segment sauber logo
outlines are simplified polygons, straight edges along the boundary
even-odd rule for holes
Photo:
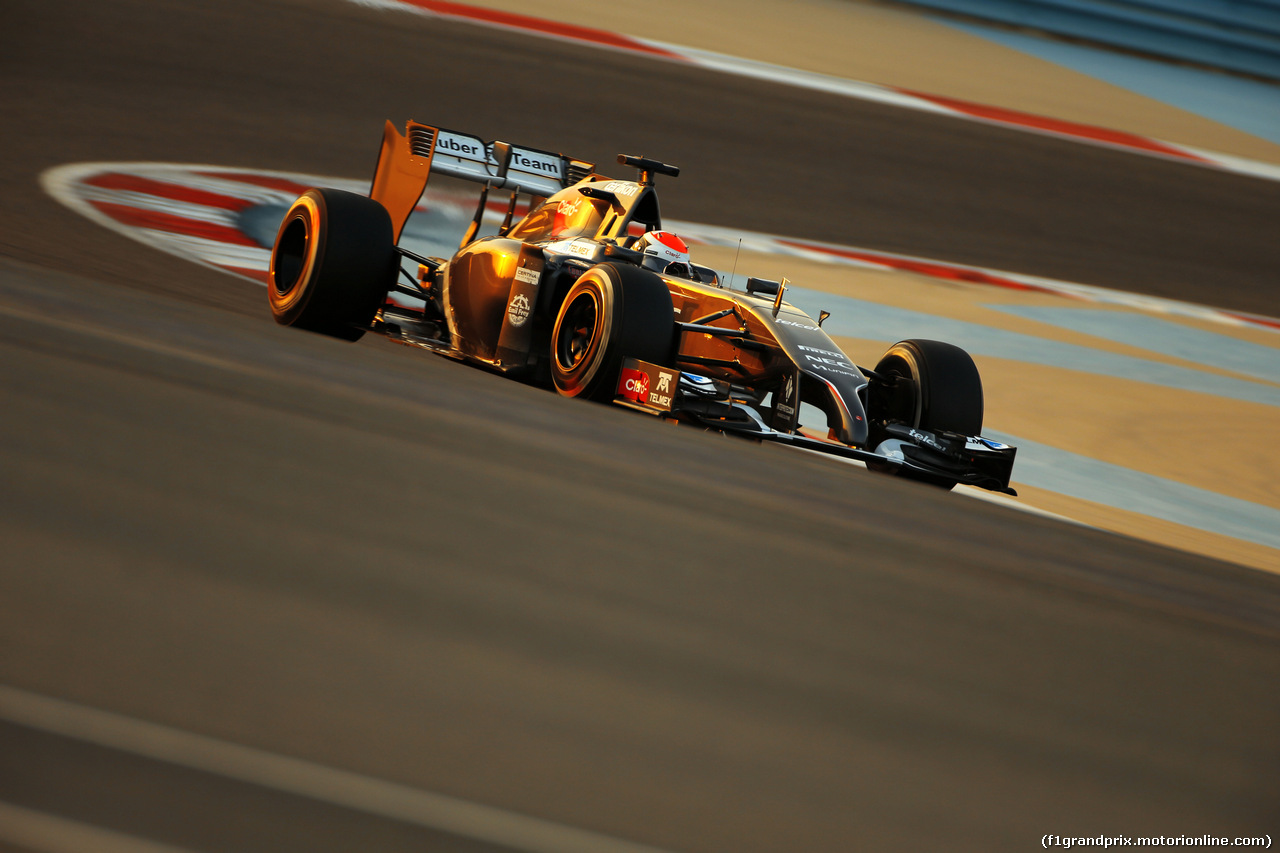
[[[650,384],[648,375],[644,371],[628,368],[624,368],[621,375],[619,387],[617,392],[620,396],[638,403],[644,403],[648,401]]]
[[[515,149],[512,154],[512,165],[525,171],[545,174],[554,177],[558,177],[560,173],[560,165],[558,161],[538,159]]]
[[[447,135],[442,132],[437,139],[436,150],[441,153],[467,157],[475,159],[479,159],[484,148],[475,138]]]

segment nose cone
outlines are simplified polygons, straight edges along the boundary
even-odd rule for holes
[[[858,392],[867,385],[867,380],[860,375],[856,378],[849,375],[828,373],[823,379],[830,390],[839,416],[840,424],[836,431],[838,438],[844,443],[861,447],[866,445],[869,430],[866,412]]]
[[[853,400],[845,426],[845,431],[847,435],[842,438],[845,443],[858,446],[865,446],[868,438],[868,425],[866,415],[860,400],[855,396]]]

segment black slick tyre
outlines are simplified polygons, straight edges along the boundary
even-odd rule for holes
[[[648,271],[624,264],[604,263],[587,270],[571,287],[559,311],[551,337],[550,367],[554,386],[561,395],[607,401],[613,399],[624,358],[634,358],[661,365],[669,359],[674,333],[672,302],[669,290],[660,278]]]
[[[883,355],[875,370],[876,374],[890,381],[873,383],[874,410],[868,412],[873,422],[871,447],[884,438],[883,431],[877,436],[877,427],[885,423],[896,423],[935,432],[940,431],[975,436],[981,433],[984,414],[984,400],[980,374],[970,355],[958,346],[938,341],[913,339],[896,343]],[[905,478],[922,481],[947,489],[955,487],[956,480],[897,467],[895,473]],[[867,463],[872,470],[893,471],[894,466]]]
[[[328,188],[308,190],[293,203],[282,221],[272,253],[268,289],[271,310],[276,322],[350,341],[360,339],[395,280],[398,263],[390,217],[383,205],[365,196]]]

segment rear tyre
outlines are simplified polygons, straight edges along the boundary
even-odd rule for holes
[[[333,189],[310,189],[295,201],[284,217],[272,252],[268,291],[272,313],[276,322],[350,341],[358,340],[370,324],[395,279],[398,263],[391,218],[381,203],[364,196]]]
[[[574,283],[561,306],[551,337],[551,373],[554,386],[561,395],[608,402],[614,398],[623,358],[634,358],[661,365],[669,359],[674,333],[673,309],[669,290],[660,278],[645,270],[628,265],[603,263],[589,269]]]
[[[928,340],[908,340],[897,343],[886,352],[874,371],[889,381],[872,382],[869,416],[873,424],[870,446],[874,449],[886,436],[882,426],[887,423],[896,423],[931,431],[941,431],[973,436],[981,434],[984,412],[984,400],[981,380],[977,367],[967,352],[951,344]],[[956,480],[884,464],[871,462],[867,466],[873,470],[891,471],[905,478],[925,482],[948,490],[956,486]]]

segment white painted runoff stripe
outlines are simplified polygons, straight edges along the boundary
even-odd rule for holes
[[[0,801],[0,841],[43,853],[191,853],[187,849],[148,840],[6,803]]]
[[[595,29],[587,25],[557,21],[442,0],[350,0],[360,5],[401,11],[524,33],[532,36],[578,43],[790,86],[1040,134],[1275,181],[1280,179],[1280,165],[1237,157],[1121,131],[1087,125],[890,86],[879,85],[618,33]]]
[[[741,243],[741,249],[763,253],[797,257],[816,262],[847,265],[875,269],[907,271],[934,278],[944,277],[950,281],[1055,294],[1069,299],[1120,306],[1166,315],[1183,317],[1230,326],[1280,331],[1280,318],[1224,310],[1208,306],[1038,276],[878,250],[674,220],[664,220],[664,227],[679,233],[689,244],[703,243],[724,248],[735,248]]]
[[[995,504],[1010,509],[1075,526],[1095,530],[1102,529],[1079,520],[1033,506],[1010,496],[966,485],[957,485],[954,490],[954,494],[962,494],[972,498]]]
[[[500,809],[201,735],[54,698],[0,684],[0,720],[187,768],[407,823],[529,853],[665,853],[660,849]],[[98,850],[86,845],[79,850]]]
[[[52,197],[98,224],[173,255],[265,284],[272,242],[284,212],[304,187],[323,186],[367,193],[367,182],[329,177],[215,166],[144,162],[67,164],[43,172],[40,182]],[[1280,332],[1280,319],[1248,314],[1094,286],[883,251],[669,219],[665,224],[690,242],[869,269],[906,271],[935,278],[996,287],[1056,294],[1072,300],[1116,305],[1155,313]],[[469,222],[476,198],[475,192],[429,187],[402,237],[402,245],[421,254],[448,256]],[[226,196],[231,207],[221,208],[206,193]],[[495,227],[501,214],[490,210],[485,223]],[[154,220],[148,213],[167,214],[170,219]],[[131,188],[97,186],[105,180],[109,183]]]

